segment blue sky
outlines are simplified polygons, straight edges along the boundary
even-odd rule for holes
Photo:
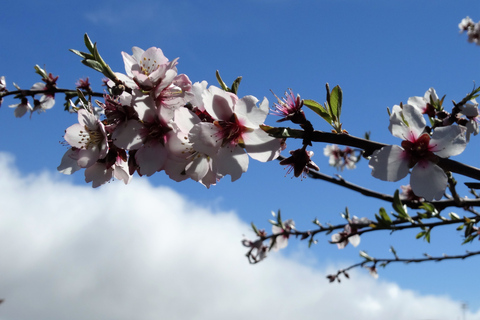
[[[466,42],[466,36],[459,34],[457,24],[467,15],[477,22],[480,6],[477,1],[361,1],[351,0],[329,1],[249,0],[232,2],[208,1],[85,1],[77,4],[61,1],[9,3],[3,4],[0,14],[0,29],[3,35],[0,53],[0,75],[5,75],[9,89],[13,90],[12,81],[26,89],[39,80],[32,70],[35,64],[46,67],[47,71],[59,76],[59,87],[71,87],[79,78],[90,76],[91,82],[99,84],[99,74],[83,66],[69,48],[83,50],[83,34],[88,33],[114,71],[125,72],[120,51],[131,52],[131,47],[160,47],[170,60],[180,56],[178,70],[194,81],[206,80],[215,85],[215,70],[219,70],[227,84],[239,76],[243,77],[239,95],[265,96],[272,102],[274,98],[269,89],[280,95],[289,87],[306,99],[325,100],[325,83],[342,86],[344,94],[343,124],[351,134],[361,136],[369,130],[373,140],[388,143],[400,143],[389,134],[386,109],[413,96],[422,96],[428,88],[434,87],[440,96],[447,95],[446,101],[461,100],[478,79],[480,69],[479,48]],[[238,181],[232,183],[226,178],[209,190],[194,182],[173,183],[163,174],[134,180],[148,180],[148,187],[159,192],[174,192],[190,206],[209,209],[211,221],[221,221],[223,212],[233,212],[239,219],[233,231],[215,239],[236,246],[243,234],[251,235],[247,225],[252,221],[266,229],[271,210],[281,209],[284,217],[294,219],[299,229],[314,228],[309,222],[316,217],[322,222],[340,223],[339,213],[347,206],[353,215],[372,217],[379,207],[388,204],[363,198],[354,193],[316,181],[291,179],[277,163],[262,164],[251,161],[248,172]],[[6,164],[19,169],[12,179],[47,179],[53,190],[59,186],[96,198],[117,192],[128,197],[139,194],[115,182],[96,190],[86,190],[82,171],[66,178],[55,171],[66,148],[60,144],[65,129],[76,121],[76,116],[64,113],[59,99],[54,109],[44,114],[16,119],[8,105],[15,102],[7,97],[0,110],[2,139],[0,151],[14,156],[15,160]],[[338,250],[321,237],[315,249],[307,250],[306,244],[294,242],[272,262],[265,262],[280,273],[277,264],[296,264],[296,272],[316,272],[315,276],[325,275],[331,266],[342,267],[356,261],[360,249],[380,257],[389,256],[388,248],[393,245],[401,256],[421,255],[425,252],[435,255],[450,254],[476,249],[477,243],[461,247],[461,233],[447,228],[433,231],[431,245],[414,239],[415,231],[406,235],[382,234],[363,237],[360,247]],[[480,310],[480,296],[472,286],[471,276],[477,266],[478,257],[463,262],[427,263],[423,265],[393,266],[380,271],[380,280],[373,284],[359,272],[357,284],[368,281],[370,287],[396,284],[403,290],[412,290],[421,296],[446,295],[457,302],[466,301],[472,311]],[[365,161],[361,161],[356,170],[341,173],[347,180],[386,192],[392,192],[407,181],[388,183],[373,180]],[[324,173],[337,174],[323,155],[324,144],[314,145],[315,161]],[[472,139],[466,151],[455,159],[476,166],[478,139]],[[327,125],[311,114],[316,130],[330,130]],[[33,194],[16,195],[21,199],[37,199],[34,189],[28,188]],[[80,246],[88,235],[79,231],[77,240]],[[353,292],[343,284],[331,290]],[[57,198],[67,198],[73,195],[58,191]],[[20,285],[29,280],[20,275],[16,279]],[[296,149],[297,143],[288,142],[287,150]],[[181,255],[189,246],[181,246],[176,254]],[[5,319],[24,319],[11,313]],[[190,224],[187,214],[178,221]],[[45,222],[39,224],[47,229],[55,227]],[[93,254],[89,257],[93,266],[97,258]],[[151,235],[145,235],[145,240],[158,240]],[[106,224],[106,228],[114,235],[115,229]],[[249,269],[269,270],[260,265]],[[271,116],[266,123],[274,124],[275,118]],[[17,239],[12,235],[7,240],[16,243]],[[160,251],[164,250],[165,243],[159,242]],[[108,285],[121,285],[112,280]],[[95,219],[103,219],[99,212]],[[120,252],[116,258],[123,261]],[[329,286],[326,280],[320,285]],[[24,219],[32,218],[30,212]]]

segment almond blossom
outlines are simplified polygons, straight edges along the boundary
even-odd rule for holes
[[[55,94],[51,91],[56,88],[56,81],[58,80],[58,76],[54,77],[51,73],[41,79],[45,83],[39,82],[35,83],[31,88],[31,90],[40,91],[44,91],[44,93],[39,93],[40,97],[37,103],[35,103],[33,111],[37,111],[39,113],[44,112],[49,109],[53,107],[55,103]]]
[[[447,174],[436,164],[438,156],[444,158],[462,153],[466,146],[465,127],[456,125],[435,128],[432,136],[425,131],[426,123],[425,119],[417,108],[407,104],[402,107],[394,105],[390,119],[389,131],[395,136],[404,140],[400,146],[386,146],[374,152],[369,162],[369,166],[372,170],[372,175],[380,180],[389,181],[397,181],[407,176],[411,168],[410,183],[412,190],[417,196],[422,197],[427,201],[438,200],[442,198],[448,183]]]
[[[32,112],[34,110],[33,109],[28,100],[26,97],[22,97],[21,99],[21,103],[17,104],[9,105],[10,108],[15,108],[15,109],[14,113],[15,117],[19,118],[25,115],[26,112],[28,111]]]
[[[304,178],[311,168],[312,169],[318,171],[319,167],[310,159],[314,156],[314,151],[306,150],[306,146],[303,146],[302,148],[295,150],[290,151],[291,156],[280,161],[280,165],[284,165],[288,166],[287,174],[289,174],[293,171],[295,177],[300,177]]]
[[[76,164],[81,168],[87,168],[95,164],[97,160],[105,158],[108,150],[107,135],[103,123],[91,112],[86,109],[78,109],[78,119],[79,123],[71,126],[66,130],[64,138],[75,150],[66,152],[69,153],[69,157],[76,161]]]
[[[341,249],[345,248],[349,243],[356,247],[360,244],[361,239],[359,234],[357,233],[359,228],[358,225],[363,225],[371,223],[369,219],[365,217],[359,219],[358,217],[354,216],[349,222],[349,223],[345,225],[344,230],[338,233],[332,235],[331,240],[332,243],[336,243],[338,248]]]
[[[276,159],[283,147],[282,140],[271,137],[260,128],[268,114],[268,102],[266,98],[257,106],[258,99],[252,96],[246,96],[240,99],[235,94],[226,92],[219,88],[212,86],[202,94],[204,107],[214,122],[202,122],[195,125],[190,132],[189,139],[192,143],[192,147],[197,151],[204,154],[217,156],[217,169],[219,174],[223,176],[229,174],[234,182],[248,169],[249,156],[256,160],[264,162]]]
[[[348,170],[349,169],[355,169],[358,158],[355,154],[355,150],[349,147],[345,147],[342,151],[337,145],[327,145],[324,149],[324,155],[329,157],[329,165],[334,167],[339,170],[343,170],[346,166]]]
[[[3,92],[7,91],[6,89],[6,85],[5,76],[1,76],[0,79],[0,108],[3,101],[3,98],[1,94]]]
[[[165,146],[171,135],[173,134],[172,129],[167,120],[163,118],[150,95],[143,94],[138,90],[133,90],[132,104],[138,116],[116,126],[112,136],[113,143],[116,147],[130,151],[134,150],[136,164],[138,165],[138,174],[150,176],[163,169],[167,156],[167,150]]]
[[[281,226],[276,225],[272,225],[272,233],[275,235],[279,235],[274,238],[274,242],[272,247],[271,248],[273,251],[277,251],[284,248],[288,245],[288,240],[290,235],[290,231],[295,228],[295,222],[291,219],[287,219],[289,220],[284,221]]]
[[[432,104],[438,102],[439,100],[438,96],[434,88],[429,88],[425,93],[423,97],[415,96],[416,97],[411,97],[408,99],[407,104],[411,105],[417,108],[422,114],[426,114],[430,117],[434,117],[435,115],[435,110]]]
[[[177,73],[176,65],[178,58],[170,61],[164,56],[163,52],[160,48],[152,47],[145,51],[137,46],[132,48],[133,55],[130,55],[124,52],[122,54],[128,78],[126,80],[124,75],[118,74],[116,75],[130,87],[133,89],[137,86],[144,91],[150,91],[154,89],[162,82],[170,84]]]
[[[468,119],[465,125],[467,129],[466,134],[466,141],[469,142],[472,133],[475,137],[480,131],[479,125],[480,117],[478,108],[478,104],[474,98],[461,107],[460,114],[464,115]]]

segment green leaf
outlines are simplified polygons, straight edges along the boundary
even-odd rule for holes
[[[422,237],[426,234],[426,231],[422,231],[420,232],[416,235],[416,239],[418,239]]]
[[[225,83],[222,79],[220,75],[218,70],[216,70],[216,78],[219,84],[223,90],[228,92],[229,90],[229,89]]]
[[[94,53],[94,45],[91,41],[90,38],[89,38],[87,33],[85,33],[84,37],[84,41],[87,48],[93,55]]]
[[[385,209],[383,207],[379,209],[379,213],[382,218],[385,222],[391,223],[391,219],[388,215]]]
[[[397,189],[394,194],[393,204],[392,205],[394,210],[398,213],[399,213],[400,217],[404,217],[409,215],[407,213],[406,210],[406,206],[402,204],[399,194],[399,190]]]
[[[94,60],[86,59],[87,60],[82,60],[82,63],[87,66],[93,69],[102,73],[103,73],[103,69],[102,65],[98,62]]]
[[[304,106],[306,106],[313,111],[319,115],[329,124],[331,124],[332,120],[332,118],[328,112],[322,105],[317,102],[313,100],[307,100],[309,99],[305,100],[304,101]]]
[[[229,91],[233,92],[231,93],[237,94],[239,85],[242,79],[242,77],[240,76],[236,78],[232,84],[231,89]]]
[[[277,219],[278,225],[282,227],[283,229],[284,225],[283,227],[283,222],[281,218],[281,213],[280,208],[277,213]]]
[[[68,50],[79,56],[85,59],[90,59],[94,60],[94,56],[88,53],[82,52],[74,49],[70,49]]]
[[[430,242],[430,235],[431,229],[428,229],[428,230],[425,235],[425,239],[429,244]]]
[[[48,78],[48,74],[47,74],[46,70],[43,69],[37,65],[35,65],[34,70],[35,68],[35,73],[39,74],[43,79],[47,79]]]
[[[467,244],[465,243],[472,242],[477,236],[477,234],[473,234],[475,235],[471,235],[465,239],[462,243],[463,244]]]
[[[253,230],[258,237],[259,233],[259,232],[257,228],[253,222],[251,224]]]
[[[341,109],[342,105],[343,95],[341,88],[337,85],[333,89],[330,95],[329,105],[331,110],[331,114],[336,116],[337,119],[340,119]]]
[[[448,214],[451,220],[460,220],[460,217],[456,214],[457,213],[451,212]]]
[[[368,255],[365,251],[360,251],[359,254],[361,257],[369,261],[374,261],[374,259]]]

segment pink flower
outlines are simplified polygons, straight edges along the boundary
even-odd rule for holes
[[[175,111],[175,121],[171,124],[175,133],[170,139],[166,146],[169,153],[164,169],[171,179],[177,181],[181,181],[190,178],[205,185],[208,188],[216,183],[222,176],[217,173],[216,166],[216,154],[209,155],[196,151],[193,147],[188,137],[190,132],[194,125],[201,122],[200,118],[194,113],[186,108],[181,108]]]
[[[277,99],[278,103],[274,103],[274,109],[272,109],[272,114],[277,115],[282,117],[282,119],[276,121],[281,122],[289,120],[293,122],[293,123],[302,124],[306,122],[306,118],[302,109],[303,105],[303,101],[298,94],[296,98],[290,88],[289,93],[285,91],[285,97],[281,100],[273,93]]]
[[[312,160],[311,162],[311,157],[313,157],[314,153],[313,151],[307,151],[304,147],[299,149],[290,151],[291,156],[280,161],[280,165],[285,165],[289,166],[287,173],[288,175],[293,170],[295,178],[303,175],[304,178],[309,171],[309,169],[317,170],[318,172],[319,168]]]
[[[136,47],[132,48],[133,55],[122,52],[126,71],[129,78],[133,80],[133,84],[131,80],[130,80],[120,76],[119,78],[125,81],[127,85],[134,89],[136,84],[142,91],[150,91],[156,88],[161,83],[169,83],[163,87],[165,87],[169,85],[177,74],[176,66],[178,58],[170,62],[164,55],[161,49],[153,47],[150,48],[145,51],[143,49]]]
[[[189,137],[193,147],[197,151],[204,154],[217,156],[217,169],[219,174],[223,176],[229,174],[234,182],[248,169],[248,155],[254,159],[263,162],[269,161],[278,157],[282,148],[281,140],[271,137],[260,128],[268,113],[268,100],[264,99],[257,108],[258,99],[252,96],[247,96],[240,99],[235,95],[224,91],[216,87],[212,86],[203,93],[204,108],[212,118],[213,123],[205,122],[197,123],[190,132]]]
[[[97,160],[105,158],[108,150],[108,146],[106,132],[103,123],[92,113],[84,109],[78,109],[78,119],[79,123],[71,126],[66,130],[64,138],[72,147],[76,149],[76,161],[78,166],[82,168],[87,168],[93,165]]]
[[[98,161],[93,165],[85,169],[85,180],[87,183],[92,182],[92,187],[95,188],[108,182],[115,178],[119,180],[123,180],[124,183],[127,184],[131,181],[132,175],[130,174],[126,157],[126,153],[122,149],[122,152],[117,155],[113,164],[106,162],[102,161]]]
[[[401,146],[387,146],[375,151],[368,164],[372,169],[372,176],[385,181],[397,181],[407,176],[411,168],[410,184],[413,191],[417,196],[425,198],[426,201],[437,200],[441,199],[447,186],[448,179],[443,170],[436,163],[436,157],[447,157],[460,154],[466,148],[465,127],[454,125],[436,128],[431,136],[425,132],[426,121],[418,109],[410,105],[404,105],[403,109],[399,106],[394,106],[390,119],[389,129],[394,136],[404,139]]]
[[[121,149],[128,150],[135,150],[135,161],[139,168],[138,174],[150,176],[157,172],[162,170],[167,158],[167,150],[165,146],[170,137],[173,133],[168,121],[161,117],[152,97],[141,93],[140,90],[133,90],[132,104],[138,116],[116,126],[112,134],[112,138],[114,145]]]

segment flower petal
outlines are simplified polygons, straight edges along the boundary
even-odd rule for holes
[[[247,171],[249,160],[248,156],[242,148],[238,146],[227,146],[229,147],[224,147],[219,150],[216,160],[217,166],[217,173],[223,176],[229,174],[231,177],[232,182],[240,178],[243,173]]]
[[[435,152],[439,156],[443,158],[457,155],[463,152],[466,147],[466,128],[462,126],[453,125],[449,126],[436,128],[432,135],[429,145],[430,151]]]
[[[420,161],[412,170],[410,179],[410,183],[412,190],[416,196],[423,197],[426,201],[439,200],[442,198],[448,183],[448,179],[444,171],[440,167],[429,161]]]
[[[372,168],[372,176],[381,180],[386,181],[397,181],[403,178],[408,174],[409,168],[409,162],[407,153],[399,146],[394,145],[392,146],[386,146],[374,152],[369,162],[369,167]]]
[[[265,132],[261,129],[256,129],[252,131],[244,133],[242,137],[244,140],[245,148],[251,158],[263,162],[270,161],[277,158],[281,152],[282,146],[280,139],[272,138]]]
[[[402,110],[399,106],[394,106],[390,119],[389,129],[393,135],[404,140],[413,141],[422,134],[426,124],[426,122],[420,111],[414,107],[410,105],[404,105]]]

